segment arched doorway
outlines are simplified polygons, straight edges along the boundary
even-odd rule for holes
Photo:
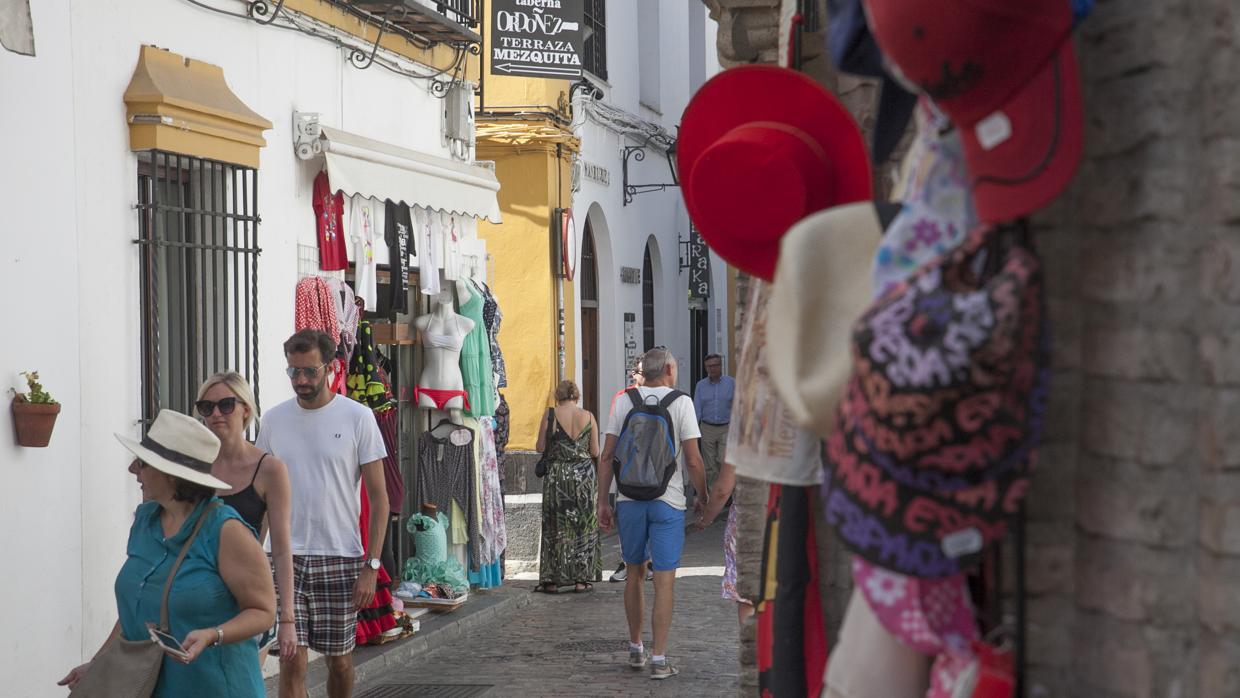
[[[593,231],[588,217],[584,227],[579,270],[580,288],[582,381],[581,391],[584,408],[601,420],[606,415],[601,415],[598,410],[600,370],[599,353],[599,304],[597,263]]]
[[[642,286],[642,316],[643,338],[643,352],[648,351],[656,345],[655,336],[655,287],[654,268],[650,243],[649,240],[645,247],[641,282]]]

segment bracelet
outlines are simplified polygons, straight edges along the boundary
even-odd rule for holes
[[[216,626],[215,631],[216,629],[217,636],[215,644],[218,645],[222,645],[224,640],[224,632],[221,626]]]
[[[291,624],[295,623],[295,620],[291,619],[286,620],[282,619],[278,619],[280,620],[277,620],[277,625],[282,624]]]

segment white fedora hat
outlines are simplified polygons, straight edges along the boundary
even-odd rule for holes
[[[167,409],[161,410],[142,440],[138,441],[118,433],[114,434],[121,443],[144,463],[166,474],[203,486],[219,489],[230,489],[231,485],[211,475],[211,468],[220,448],[219,439],[205,426],[194,418]]]
[[[767,315],[767,365],[771,381],[795,420],[825,439],[836,427],[836,410],[852,372],[852,325],[872,302],[871,267],[883,231],[873,202],[865,201],[824,210],[800,220],[783,237]]]

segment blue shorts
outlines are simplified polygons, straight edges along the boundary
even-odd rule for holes
[[[647,559],[648,549],[653,571],[670,571],[678,568],[684,544],[684,511],[675,508],[660,500],[646,501],[619,501],[615,507],[623,560],[628,565],[639,565]]]

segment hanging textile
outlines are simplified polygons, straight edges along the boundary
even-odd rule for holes
[[[407,205],[388,200],[385,205],[385,232],[384,239],[389,248],[389,258],[391,311],[403,313],[408,311],[408,257],[411,252],[415,253],[410,210]]]
[[[767,522],[757,607],[759,687],[762,695],[778,698],[820,695],[827,660],[827,645],[818,586],[817,551],[810,506],[811,488],[771,484],[767,507]]]
[[[392,610],[391,578],[385,568],[380,566],[378,573],[374,598],[369,606],[359,611],[357,615],[356,644],[363,645],[376,641],[385,632],[397,626]],[[361,514],[359,524],[363,549],[368,545],[368,532],[370,507],[365,485],[363,481],[360,491]]]
[[[316,276],[302,278],[298,283],[295,290],[295,331],[310,328],[322,331],[329,334],[338,347],[340,340],[340,332],[335,301],[325,280]]]
[[[436,245],[432,222],[432,213],[422,207],[414,207],[413,212],[417,243],[417,256],[419,268],[419,280],[422,293],[429,296],[437,296],[441,291],[440,276],[439,269],[441,262],[442,240]]]
[[[419,454],[417,476],[417,489],[422,502],[437,505],[439,512],[447,512],[450,519],[459,511],[463,517],[471,551],[470,566],[474,571],[481,558],[475,549],[481,539],[478,516],[474,516],[476,500],[473,494],[476,490],[474,452],[475,432],[465,427],[453,425],[445,420],[418,439]],[[436,433],[441,430],[445,433],[441,436]],[[460,525],[452,522],[450,528]],[[446,425],[452,429],[443,429]]]
[[[496,389],[507,387],[506,368],[498,340],[498,336],[503,316],[495,296],[489,287],[485,282],[482,286],[484,297],[483,317],[488,336],[494,381]]]
[[[490,346],[482,314],[484,302],[482,293],[476,284],[466,281],[469,291],[469,298],[459,306],[458,313],[474,322],[473,328],[465,337],[461,352],[461,371],[469,401],[465,412],[473,417],[494,416],[495,397],[490,356]]]
[[[348,264],[343,223],[343,198],[341,194],[332,192],[326,171],[322,171],[316,177],[313,184],[313,198],[312,203],[315,215],[321,269],[325,271],[334,271],[346,269]]]
[[[481,564],[492,564],[499,561],[507,546],[506,525],[502,488],[500,483],[498,462],[495,447],[494,419],[485,417],[479,420],[480,427],[479,438],[481,454],[481,484],[482,488],[481,507],[482,519],[481,528],[483,540]]]
[[[502,392],[495,410],[495,444],[501,482],[505,479],[506,448],[509,440],[510,416],[510,409]]]
[[[368,406],[377,411],[393,407],[395,404],[386,385],[381,379],[377,349],[373,337],[373,329],[369,320],[361,320],[356,333],[356,344],[350,365],[348,383],[349,397]],[[395,453],[389,446],[388,453]]]
[[[442,258],[444,274],[444,278],[449,281],[455,281],[461,278],[462,259],[460,245],[463,238],[459,220],[456,216],[441,211],[432,214],[439,222],[443,244],[443,254]]]
[[[384,233],[386,208],[385,203],[356,194],[345,200],[348,213],[348,231],[354,244],[355,291],[357,296],[363,301],[365,310],[373,311],[377,310],[377,270],[378,258],[376,254],[377,245]]]
[[[344,361],[349,363],[356,344],[356,338],[360,315],[356,297],[352,288],[341,279],[333,277],[325,281],[336,307],[337,326],[339,331],[339,347],[344,353]]]
[[[388,495],[391,514],[398,515],[402,513],[405,496],[405,487],[399,466],[398,457],[398,410],[390,408],[375,411],[375,416],[379,426],[387,454],[383,459],[385,483]]]

